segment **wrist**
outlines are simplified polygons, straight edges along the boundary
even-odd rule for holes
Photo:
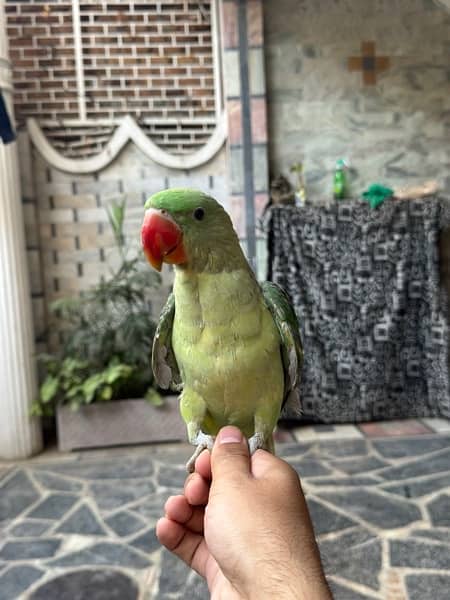
[[[316,600],[332,600],[332,596],[326,580],[322,570],[310,570],[307,572],[298,572],[298,569],[289,571],[275,563],[270,569],[266,568],[261,570],[253,582],[246,586],[247,588],[243,596],[247,600],[272,600],[275,598],[281,598],[284,600]]]

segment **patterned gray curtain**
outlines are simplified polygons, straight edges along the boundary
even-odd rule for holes
[[[433,197],[419,200],[388,200],[374,210],[364,201],[339,201],[328,206],[272,207],[269,216],[269,279],[278,283],[291,295],[299,320],[305,356],[301,386],[303,414],[305,418],[326,422],[353,422],[376,419],[443,416],[450,417],[447,308],[444,286],[440,286],[438,243],[440,230],[450,225],[450,202]]]

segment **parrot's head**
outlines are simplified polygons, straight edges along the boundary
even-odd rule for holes
[[[183,189],[173,189],[162,191],[150,197],[145,204],[145,214],[141,232],[141,239],[144,252],[150,264],[160,272],[163,262],[189,268],[195,271],[202,271],[206,268],[217,270],[225,269],[234,260],[242,260],[243,255],[229,216],[220,204],[213,198],[197,190]]]

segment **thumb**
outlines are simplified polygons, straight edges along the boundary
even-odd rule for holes
[[[226,479],[237,474],[250,474],[250,459],[248,445],[247,441],[239,429],[233,426],[226,426],[220,430],[216,438],[211,457],[211,466],[213,483],[219,480]]]

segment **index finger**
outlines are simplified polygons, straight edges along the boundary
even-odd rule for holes
[[[211,481],[212,477],[211,468],[211,455],[208,450],[204,450],[199,456],[196,461],[195,466],[195,472],[199,473],[206,481]]]

